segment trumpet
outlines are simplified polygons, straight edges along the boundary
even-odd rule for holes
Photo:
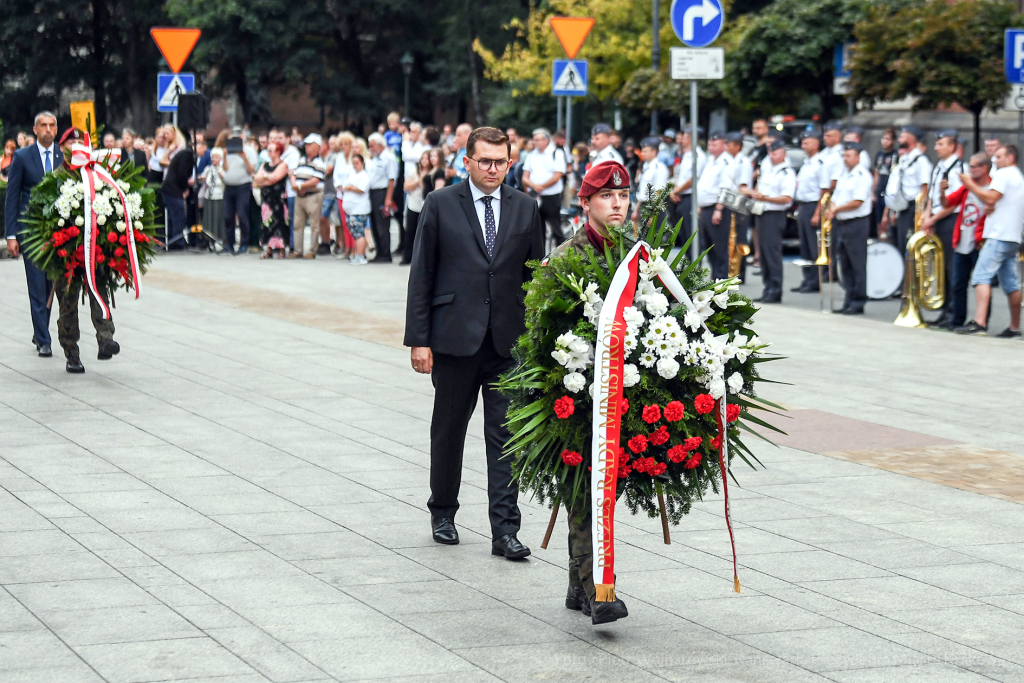
[[[822,313],[831,313],[834,305],[834,271],[831,244],[832,221],[825,215],[831,207],[831,193],[825,192],[819,200],[820,248],[819,254],[814,264],[818,266],[819,282],[819,306]],[[823,282],[824,270],[827,266],[829,274],[829,303],[828,308],[825,307]]]
[[[921,315],[921,309],[932,311],[940,309],[945,299],[944,253],[941,241],[937,236],[924,233],[921,229],[924,220],[923,211],[927,198],[923,190],[916,198],[915,232],[908,241],[906,249],[904,281],[901,310],[894,322],[895,325],[905,327],[925,327],[926,325]]]
[[[730,278],[738,276],[741,269],[742,261],[750,252],[750,247],[745,244],[737,244],[736,225],[736,212],[731,212],[730,230],[728,243],[729,263],[729,269],[728,274]]]

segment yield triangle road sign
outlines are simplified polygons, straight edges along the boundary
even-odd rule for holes
[[[201,34],[201,29],[185,28],[167,28],[153,27],[150,32],[153,38],[165,59],[171,71],[176,73],[180,71],[199,38]]]
[[[574,59],[595,22],[594,18],[584,17],[551,17],[550,22],[551,26],[569,59]]]
[[[556,96],[583,96],[587,94],[588,64],[586,60],[553,60],[553,81],[552,94]]]

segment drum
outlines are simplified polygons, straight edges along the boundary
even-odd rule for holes
[[[887,299],[902,288],[904,277],[904,261],[895,247],[887,242],[873,240],[869,240],[867,250],[866,284],[867,296],[872,299]]]
[[[720,192],[718,200],[724,207],[742,215],[751,215],[754,201],[749,197],[735,191],[723,188]]]

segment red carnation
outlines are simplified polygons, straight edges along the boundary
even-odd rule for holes
[[[699,466],[701,462],[702,458],[701,454],[697,452],[687,459],[684,464],[684,468],[689,469],[693,469]]]
[[[121,235],[118,241],[123,246],[127,246],[128,242],[128,237],[125,233],[124,235]]]
[[[80,229],[74,226],[72,226],[67,228],[64,232],[66,233],[68,237],[72,239],[76,237],[80,234]]]
[[[711,446],[713,450],[720,450],[722,445],[722,439],[721,435],[720,435],[715,437],[715,438],[711,440]]]
[[[648,438],[651,444],[656,445],[662,445],[668,441],[670,437],[666,426],[663,425],[657,430],[648,435]]]
[[[59,249],[57,252],[59,257],[64,258],[68,257],[67,256],[67,251],[64,249]]]
[[[622,479],[626,478],[631,473],[632,467],[628,461],[619,464],[617,470],[617,478]]]
[[[112,231],[108,233],[107,238],[110,243],[117,243],[118,239],[118,236],[116,232]]]
[[[661,417],[661,412],[660,407],[656,404],[653,405],[645,406],[642,412],[642,418],[646,423],[652,424],[658,421]]]
[[[116,248],[114,252],[115,256],[119,258],[123,256],[124,252],[123,248],[119,247],[117,248]]]
[[[740,406],[733,404],[729,404],[731,405],[727,405],[726,414],[727,412],[727,422],[735,422],[738,418],[740,416],[741,410]]]
[[[700,447],[702,443],[703,439],[702,437],[691,437],[686,439],[683,445],[684,450],[688,451],[692,451]]]
[[[104,254],[100,253],[96,256],[96,261],[100,263],[102,263],[106,260]]]
[[[696,397],[694,402],[697,413],[703,415],[713,411],[715,401],[710,394],[701,394]]]
[[[84,245],[79,245],[76,249],[75,254],[75,258],[79,260],[84,261]]]
[[[620,414],[623,415],[627,414],[629,410],[629,400],[623,397],[620,402]]]
[[[682,445],[675,445],[668,450],[667,455],[670,461],[677,464],[687,457],[688,453]]]
[[[576,466],[582,463],[583,459],[580,453],[566,449],[561,454],[561,458],[564,463],[570,466]]]
[[[664,473],[667,469],[667,464],[662,462],[657,462],[652,465],[649,470],[649,474],[652,476],[658,476]]]
[[[643,435],[637,435],[627,441],[629,448],[635,453],[640,453],[646,450],[648,445],[647,438]]]
[[[685,406],[679,401],[671,401],[665,406],[664,413],[665,419],[670,422],[675,422],[683,418],[685,414]]]

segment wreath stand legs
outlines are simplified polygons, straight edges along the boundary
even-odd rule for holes
[[[660,486],[656,488],[662,525],[664,542],[667,546],[671,544],[669,525],[663,493]]]
[[[541,549],[547,549],[556,521],[560,505],[560,501],[556,500],[553,506],[548,526],[541,545]]]

